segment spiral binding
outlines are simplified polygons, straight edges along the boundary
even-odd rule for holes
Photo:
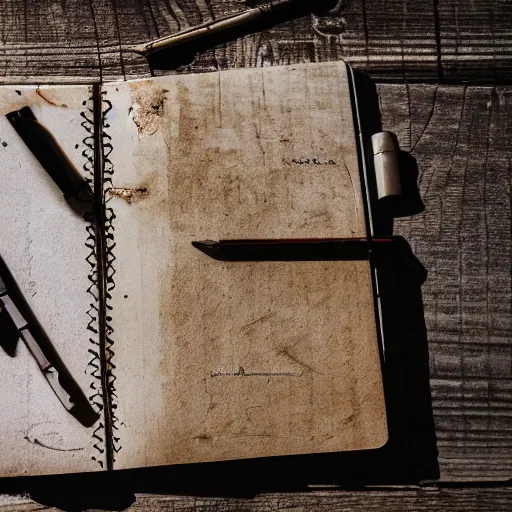
[[[111,412],[113,461],[115,462],[115,456],[121,449],[119,433],[119,420],[116,414],[118,403],[115,384],[116,378],[114,372],[116,367],[113,361],[114,355],[114,341],[113,336],[114,330],[111,323],[113,307],[111,303],[112,293],[115,287],[114,277],[116,272],[114,265],[115,260],[114,249],[116,245],[114,234],[115,230],[114,221],[116,217],[114,211],[109,205],[112,195],[108,193],[113,187],[114,166],[110,158],[113,148],[110,135],[106,131],[110,126],[107,121],[107,115],[112,109],[112,103],[106,98],[107,92],[102,90],[102,103],[104,107],[102,113],[103,128],[102,133],[104,172],[103,187],[105,210],[105,222],[104,226],[106,242],[106,266],[107,270],[106,281],[106,306],[108,313],[106,317],[106,341],[105,348],[108,366],[108,382]]]
[[[116,245],[114,237],[114,225],[115,213],[108,204],[111,198],[109,192],[113,186],[112,180],[114,167],[110,158],[113,148],[110,135],[106,131],[110,126],[106,120],[108,114],[113,105],[106,97],[106,91],[101,91],[101,140],[102,148],[96,148],[103,153],[103,168],[99,174],[103,176],[102,189],[104,210],[103,228],[106,243],[104,253],[99,255],[97,235],[97,221],[94,210],[86,213],[87,228],[86,246],[90,251],[86,259],[90,268],[88,276],[89,284],[87,291],[91,300],[88,315],[87,329],[92,333],[89,339],[91,345],[88,351],[91,357],[88,363],[88,370],[93,379],[90,385],[89,400],[98,413],[103,413],[109,416],[112,433],[112,440],[105,439],[106,424],[103,416],[93,433],[93,447],[97,453],[91,457],[104,469],[105,463],[105,452],[112,452],[112,459],[115,463],[115,455],[120,451],[119,422],[116,413],[118,402],[115,383],[114,345],[112,319],[112,292],[115,287],[114,277],[116,272],[114,265],[115,260],[114,249]],[[89,184],[94,189],[95,178],[98,174],[95,168],[94,119],[94,98],[92,94],[89,99],[83,102],[84,109],[81,113],[82,121],[81,125],[87,133],[82,142],[84,147],[82,154],[85,159],[84,173]],[[104,303],[106,308],[105,325],[100,326],[100,307],[98,262],[100,258],[105,258],[106,280]],[[102,386],[102,368],[101,358],[104,353],[106,364],[103,369],[106,373],[107,387]],[[103,328],[105,333],[105,341],[102,347],[100,340]]]
[[[89,309],[87,313],[88,319],[87,330],[93,334],[88,338],[91,345],[88,351],[91,357],[88,363],[88,370],[93,379],[90,385],[89,401],[99,414],[104,410],[102,391],[98,332],[99,334],[98,283],[96,233],[94,219],[94,213],[92,209],[84,215],[87,222],[86,230],[87,236],[85,244],[90,251],[85,260],[90,267],[88,276],[89,284],[87,291],[91,300]],[[94,169],[94,143],[93,100],[92,95],[83,104],[84,109],[80,114],[82,118],[81,126],[87,133],[82,142],[83,147],[82,156],[86,159],[83,168],[85,177],[91,188],[93,187],[95,170]],[[97,453],[91,457],[103,467],[103,455],[105,451],[105,440],[102,436],[105,426],[101,420],[93,433],[93,447]]]

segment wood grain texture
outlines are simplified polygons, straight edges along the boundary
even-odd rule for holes
[[[482,511],[509,512],[512,501],[512,490],[509,486],[504,488],[456,489],[440,489],[434,488],[399,490],[380,490],[360,492],[354,491],[332,491],[290,494],[278,494],[260,495],[250,499],[213,498],[206,497],[162,496],[139,495],[132,507],[122,509],[131,512],[223,512],[247,511],[264,512],[286,510],[306,511],[313,510],[323,512],[366,512],[372,510],[383,512],[400,512],[404,511],[427,512],[431,511],[470,512]],[[44,506],[34,502],[16,500],[6,497],[0,503],[0,512],[59,512],[60,508]],[[87,512],[95,512],[97,508],[88,508]]]
[[[393,80],[467,80],[503,81],[512,79],[512,4],[506,0],[479,0],[469,3],[464,0],[346,0],[337,11],[323,17],[307,16],[224,44],[199,54],[191,64],[182,68],[183,72],[342,59],[380,79]],[[145,58],[123,51],[130,45],[175,32],[183,28],[244,9],[244,4],[238,0],[81,0],[28,2],[24,0],[0,0],[0,78],[3,82],[22,81],[76,81],[109,80],[152,75]]]
[[[286,510],[314,510],[322,512],[346,511],[361,512],[371,510],[395,512],[412,510],[419,512],[435,510],[468,511],[486,510],[501,511],[508,511],[512,502],[512,493],[510,489],[457,490],[420,489],[404,491],[346,492],[318,492],[306,494],[283,494],[263,495],[250,500],[238,500],[139,496],[136,503],[128,510],[144,512],[165,511],[179,512],[183,511],[218,512],[227,512],[243,510],[263,511]]]
[[[430,272],[423,289],[426,325],[428,330],[432,392],[442,479],[510,478],[512,471],[512,382],[511,241],[510,164],[512,153],[509,143],[511,130],[512,88],[477,87],[384,85],[378,87],[384,128],[396,131],[403,149],[411,152],[418,162],[420,191],[427,209],[421,215],[396,221],[396,231],[410,242],[416,255]]]
[[[505,479],[512,474],[511,295],[510,119],[511,87],[405,85],[381,85],[379,89],[384,127],[398,132],[402,146],[418,159],[421,176],[421,191],[428,210],[422,215],[397,222],[397,230],[413,243],[414,250],[431,273],[423,291],[429,333],[433,399],[443,479]],[[379,79],[397,79],[510,81],[512,74],[510,35],[512,28],[511,3],[504,0],[443,0],[414,2],[410,0],[346,0],[340,14],[327,19],[303,18],[202,53],[184,72],[343,58]],[[163,35],[208,18],[244,8],[234,0],[89,0],[46,1],[0,0],[0,81],[88,81],[149,76],[151,72],[145,60],[120,51],[127,45]],[[468,492],[485,500],[500,500],[502,491],[482,490]]]

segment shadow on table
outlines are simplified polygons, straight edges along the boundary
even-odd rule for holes
[[[405,240],[399,238],[392,251],[379,257],[376,262],[381,296],[384,339],[382,357],[389,431],[389,441],[383,448],[370,451],[282,457],[143,469],[95,474],[48,477],[13,478],[0,480],[0,493],[28,493],[36,502],[70,511],[80,511],[88,508],[110,510],[122,510],[134,502],[136,493],[148,493],[209,496],[250,497],[258,493],[303,491],[318,487],[339,486],[345,488],[361,488],[367,485],[410,484],[439,478],[436,443],[430,392],[427,335],[425,326],[421,287],[428,273],[416,258]],[[364,80],[359,86],[364,95],[364,107],[361,114],[366,132],[365,137],[380,130],[375,88]],[[381,211],[376,234],[390,234],[393,220]]]

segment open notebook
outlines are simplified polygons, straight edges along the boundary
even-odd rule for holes
[[[0,350],[0,373],[3,383],[0,405],[1,476],[91,471],[245,458],[379,448],[388,440],[370,262],[364,261],[222,262],[210,258],[192,246],[194,239],[335,238],[367,236],[350,81],[345,63],[331,63],[229,71],[197,75],[175,76],[97,86],[0,87],[0,214],[0,253],[35,316],[98,417],[92,426],[82,424],[62,406],[24,344],[19,341],[14,358]],[[40,123],[49,130],[94,191],[99,221],[78,217],[4,115],[28,105]]]

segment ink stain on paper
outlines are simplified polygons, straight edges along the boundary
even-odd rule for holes
[[[58,424],[54,422],[42,422],[31,425],[25,433],[24,439],[30,443],[43,448],[55,451],[66,452],[73,452],[84,451],[83,447],[66,446],[67,441],[64,435],[58,432],[59,428]]]
[[[322,158],[314,157],[303,157],[301,158],[292,158],[291,160],[283,158],[282,162],[286,165],[304,165],[325,166],[336,166],[337,162],[333,159]]]

